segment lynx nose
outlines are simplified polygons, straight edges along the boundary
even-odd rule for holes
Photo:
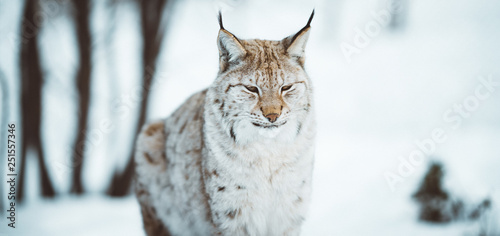
[[[273,113],[265,115],[266,118],[272,123],[274,123],[280,115],[277,113]]]

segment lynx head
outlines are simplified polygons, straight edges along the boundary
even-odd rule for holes
[[[304,52],[309,34],[311,21],[314,15],[314,10],[305,26],[295,34],[278,41],[252,39],[254,40],[243,40],[238,38],[223,27],[221,14],[219,13],[220,30],[218,36],[219,60],[219,71],[218,76],[212,87],[214,91],[213,98],[214,104],[221,116],[221,122],[227,124],[230,133],[236,141],[235,132],[247,133],[250,137],[256,134],[263,134],[269,137],[274,137],[279,133],[296,134],[300,132],[303,119],[307,116],[312,100],[312,91],[309,79],[304,69],[305,57]]]

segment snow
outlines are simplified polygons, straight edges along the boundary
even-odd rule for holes
[[[140,211],[135,198],[132,196],[120,199],[114,199],[93,195],[82,197],[63,197],[56,200],[42,200],[30,203],[30,205],[20,209],[18,215],[16,229],[8,231],[1,230],[9,235],[37,235],[65,236],[70,235],[74,236],[101,235],[144,235],[141,223],[141,218]]]
[[[404,28],[393,31],[385,25],[358,54],[353,54],[349,63],[341,49],[342,43],[354,44],[357,29],[364,30],[374,19],[370,13],[385,10],[388,2],[381,0],[346,1],[248,1],[236,0],[214,1],[185,0],[176,5],[165,46],[160,54],[156,78],[159,82],[153,88],[148,118],[153,119],[167,116],[191,94],[209,85],[217,73],[217,9],[222,8],[225,28],[242,38],[280,39],[297,31],[306,23],[312,8],[316,8],[307,54],[306,68],[314,82],[319,129],[313,187],[313,199],[310,212],[303,228],[303,235],[477,235],[479,223],[459,222],[446,225],[425,224],[417,221],[418,208],[410,197],[417,187],[430,162],[436,159],[445,165],[445,188],[468,203],[476,204],[487,196],[493,200],[493,210],[489,219],[493,225],[500,225],[500,86],[479,104],[457,127],[443,118],[448,110],[474,96],[481,77],[500,81],[500,30],[500,2],[492,0],[465,1],[408,1],[408,17]],[[14,231],[0,226],[0,233],[19,235],[143,235],[140,215],[135,198],[113,199],[102,196],[112,171],[118,166],[122,168],[130,148],[132,131],[124,128],[134,123],[138,101],[132,98],[140,77],[140,44],[138,18],[132,3],[124,3],[115,10],[116,20],[108,19],[110,12],[103,3],[96,1],[92,24],[96,48],[102,50],[95,54],[91,127],[98,130],[100,122],[110,118],[116,127],[96,141],[84,166],[85,187],[92,194],[82,197],[64,196],[51,201],[30,197],[26,205],[19,209],[18,228]],[[47,80],[45,86],[44,137],[49,166],[60,193],[68,192],[70,170],[67,166],[67,147],[72,144],[75,110],[72,82],[76,60],[70,21],[62,16],[55,16],[41,34]],[[437,145],[434,151],[392,190],[384,176],[387,172],[398,173],[399,165],[418,149],[415,142],[431,138],[434,129],[443,129],[447,139]],[[4,36],[0,41],[0,66],[13,88],[17,88],[17,51]],[[0,35],[17,32],[19,26],[4,23],[19,18],[21,7],[19,3],[0,0]],[[126,104],[127,113],[116,113],[115,103]],[[109,23],[117,26],[115,35],[107,36]],[[34,197],[37,190],[33,187],[27,191]],[[112,49],[105,50],[107,43]]]

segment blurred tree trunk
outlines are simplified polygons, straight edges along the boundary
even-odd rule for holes
[[[40,174],[42,196],[47,197],[52,197],[56,194],[52,185],[44,160],[44,155],[40,137],[40,132],[42,105],[42,94],[43,76],[39,58],[38,43],[37,39],[40,22],[34,24],[39,5],[38,0],[26,0],[21,27],[21,52],[20,56],[21,80],[21,124],[22,130],[21,141],[20,164],[18,188],[18,201],[22,202],[24,198],[24,192],[27,149],[31,148],[35,150],[38,157],[38,163]]]
[[[139,133],[146,120],[147,109],[149,98],[149,94],[155,71],[157,58],[164,36],[164,31],[161,25],[164,11],[167,4],[167,0],[140,0],[139,3],[140,7],[142,39],[143,41],[143,51],[142,55],[143,59],[142,90],[142,98],[141,100],[139,118],[136,125],[136,130],[135,134]],[[133,161],[135,141],[131,149],[127,164],[123,172],[114,174],[111,184],[108,190],[108,194],[112,196],[123,196],[128,195],[134,172],[134,159]],[[172,4],[167,5],[171,6]]]
[[[391,19],[389,25],[392,30],[401,30],[405,28],[408,14],[408,9],[409,5],[407,0],[390,0],[389,2],[389,6],[391,14]]]
[[[84,192],[82,181],[82,169],[86,145],[85,134],[87,127],[90,96],[91,74],[91,37],[89,25],[90,4],[89,0],[74,0],[74,15],[75,19],[79,56],[79,67],[76,79],[76,85],[78,92],[79,103],[78,104],[78,124],[72,160],[73,164],[71,193],[80,194]]]

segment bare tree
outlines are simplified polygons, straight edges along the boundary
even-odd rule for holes
[[[74,0],[74,13],[76,28],[78,46],[79,56],[79,67],[76,78],[76,85],[78,92],[78,124],[72,160],[74,168],[72,174],[72,181],[71,192],[73,193],[80,194],[84,192],[82,181],[82,172],[86,141],[85,138],[85,132],[87,128],[90,96],[91,74],[91,37],[89,25],[89,20],[90,4],[89,0]]]
[[[140,4],[141,26],[143,45],[143,50],[142,54],[143,60],[142,89],[142,96],[139,117],[136,126],[136,130],[135,134],[138,134],[145,122],[148,107],[149,95],[156,65],[157,58],[159,53],[164,36],[164,26],[161,25],[164,14],[169,14],[169,12],[166,13],[165,7],[167,4],[167,0],[140,0],[139,3]],[[132,146],[126,167],[123,172],[114,174],[111,184],[108,190],[108,194],[112,196],[125,196],[129,191],[134,171],[134,162],[133,160],[134,150]]]
[[[41,95],[43,82],[43,76],[39,58],[38,44],[37,37],[39,27],[27,27],[34,25],[33,22],[39,7],[39,0],[26,0],[21,27],[21,35],[23,39],[21,46],[20,63],[21,73],[21,124],[22,130],[20,160],[21,158],[19,177],[18,201],[22,202],[24,195],[24,189],[26,169],[27,150],[30,148],[34,149],[38,158],[42,195],[45,197],[52,197],[56,194],[50,179],[44,160],[44,155],[40,137],[42,101]]]

